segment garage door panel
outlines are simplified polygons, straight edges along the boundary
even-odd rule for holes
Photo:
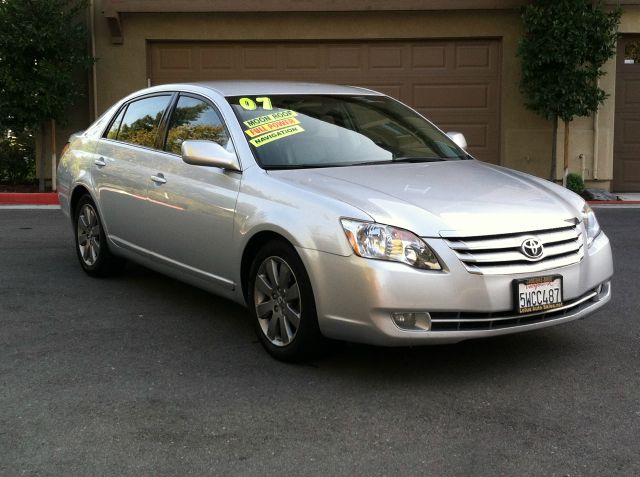
[[[488,47],[484,46],[460,46],[456,48],[456,68],[490,69],[490,52]]]
[[[213,72],[220,71],[230,71],[237,68],[236,62],[238,54],[234,48],[230,46],[210,47],[204,46],[200,48],[200,60],[202,70],[214,74]]]
[[[640,163],[631,159],[623,160],[623,171],[627,177],[633,177],[640,178]]]
[[[360,86],[381,92],[407,103],[445,130],[455,130],[463,132],[467,138],[470,152],[482,160],[498,163],[500,155],[499,101],[499,42],[495,40],[391,40],[387,41],[372,41],[242,42],[150,42],[150,77],[152,84],[187,81],[245,79],[282,80],[321,82]]]
[[[623,108],[632,109],[637,108],[640,104],[640,78],[636,79],[623,80],[621,85],[623,102],[622,106]]]
[[[181,70],[188,72],[194,68],[193,59],[193,50],[187,47],[173,47],[160,50],[159,53],[159,61],[158,63],[160,70],[172,71]]]
[[[309,71],[314,72],[318,69],[318,66],[323,64],[323,52],[318,46],[293,46],[288,48],[284,48],[284,52],[283,56],[286,70],[290,71],[309,72]]]
[[[412,46],[410,52],[410,66],[414,71],[429,70],[446,70],[446,46],[442,45],[431,45],[429,46]]]
[[[331,72],[360,72],[363,65],[363,52],[361,46],[345,45],[332,45],[327,48],[327,70]]]
[[[255,70],[266,71],[276,71],[277,67],[277,54],[276,47],[272,46],[247,46],[242,51],[242,69],[248,71]]]
[[[480,43],[470,44],[458,43],[455,49],[455,66],[458,71],[465,71],[471,74],[493,76],[499,71],[499,59],[497,50],[493,48],[491,43],[484,44]]]
[[[628,115],[625,119],[624,115],[620,120],[621,128],[621,136],[620,138],[622,145],[619,150],[630,149],[636,149],[639,144],[640,146],[640,117]]]
[[[414,85],[414,91],[413,100],[416,107],[431,111],[465,109],[465,110],[476,109],[486,110],[489,106],[489,93],[487,84],[429,84],[427,85]]]
[[[394,45],[392,46],[371,46],[368,48],[369,64],[369,68],[372,73],[380,73],[391,72],[396,74],[403,73],[406,68],[407,63],[405,57],[405,47],[398,45]]]

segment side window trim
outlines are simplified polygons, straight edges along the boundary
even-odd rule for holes
[[[159,132],[155,143],[155,147],[158,151],[167,152],[164,150],[166,142],[166,138],[168,133],[170,122],[174,110],[177,105],[180,96],[179,92],[175,91],[171,93],[172,97],[167,107],[164,112],[159,125]]]
[[[177,106],[180,97],[182,93],[176,91],[167,109],[166,117],[163,117],[161,129],[161,134],[159,134],[160,142],[159,140],[158,149],[160,151],[166,153],[166,144],[168,133],[169,132],[171,119]]]
[[[171,152],[166,149],[169,129],[171,120],[180,98],[185,97],[191,98],[202,102],[210,106],[218,117],[232,146],[232,148],[235,152],[235,146],[231,135],[223,115],[221,113],[220,109],[209,99],[196,93],[188,92],[177,92],[174,99],[169,108],[172,112],[167,116],[166,126],[163,133],[163,141],[160,150],[165,153],[173,156],[180,157],[180,155]]]
[[[145,99],[155,97],[167,96],[171,97],[166,108],[164,109],[162,117],[159,124],[159,129],[162,130],[164,122],[168,120],[168,112],[174,104],[178,95],[176,91],[161,91],[157,92],[151,93],[132,98],[123,104],[103,132],[101,138],[102,140],[111,141],[134,147],[140,147],[151,150],[158,150],[162,151],[162,149],[157,147],[158,141],[157,137],[153,148],[139,144],[136,144],[116,139],[110,139],[106,137],[116,119],[117,120],[121,113],[123,113],[121,122],[118,128],[118,136],[119,136],[122,123],[130,104]]]

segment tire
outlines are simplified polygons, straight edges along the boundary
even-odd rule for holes
[[[258,252],[251,265],[248,286],[248,304],[253,317],[256,333],[261,343],[270,354],[277,359],[289,362],[301,362],[316,356],[324,349],[325,341],[319,330],[314,296],[308,275],[300,258],[291,246],[281,241],[271,241]]]
[[[116,274],[123,269],[125,262],[122,258],[114,256],[109,249],[104,230],[97,208],[89,195],[85,194],[79,200],[74,211],[74,230],[77,256],[84,271],[88,274],[95,277],[104,277]]]

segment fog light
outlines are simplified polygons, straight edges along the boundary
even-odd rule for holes
[[[599,301],[603,299],[609,292],[610,286],[610,281],[609,281],[599,285],[596,290],[596,295],[593,299],[593,301]]]
[[[429,313],[425,312],[394,312],[390,314],[393,321],[401,330],[424,331],[429,331],[431,324],[431,318]]]

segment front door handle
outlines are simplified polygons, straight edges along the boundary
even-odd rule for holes
[[[103,167],[106,166],[106,161],[105,163],[104,157],[100,157],[100,158],[94,161],[94,164],[99,167]]]
[[[156,175],[151,176],[151,179],[154,183],[159,184],[164,184],[167,182],[162,173],[159,173]]]

